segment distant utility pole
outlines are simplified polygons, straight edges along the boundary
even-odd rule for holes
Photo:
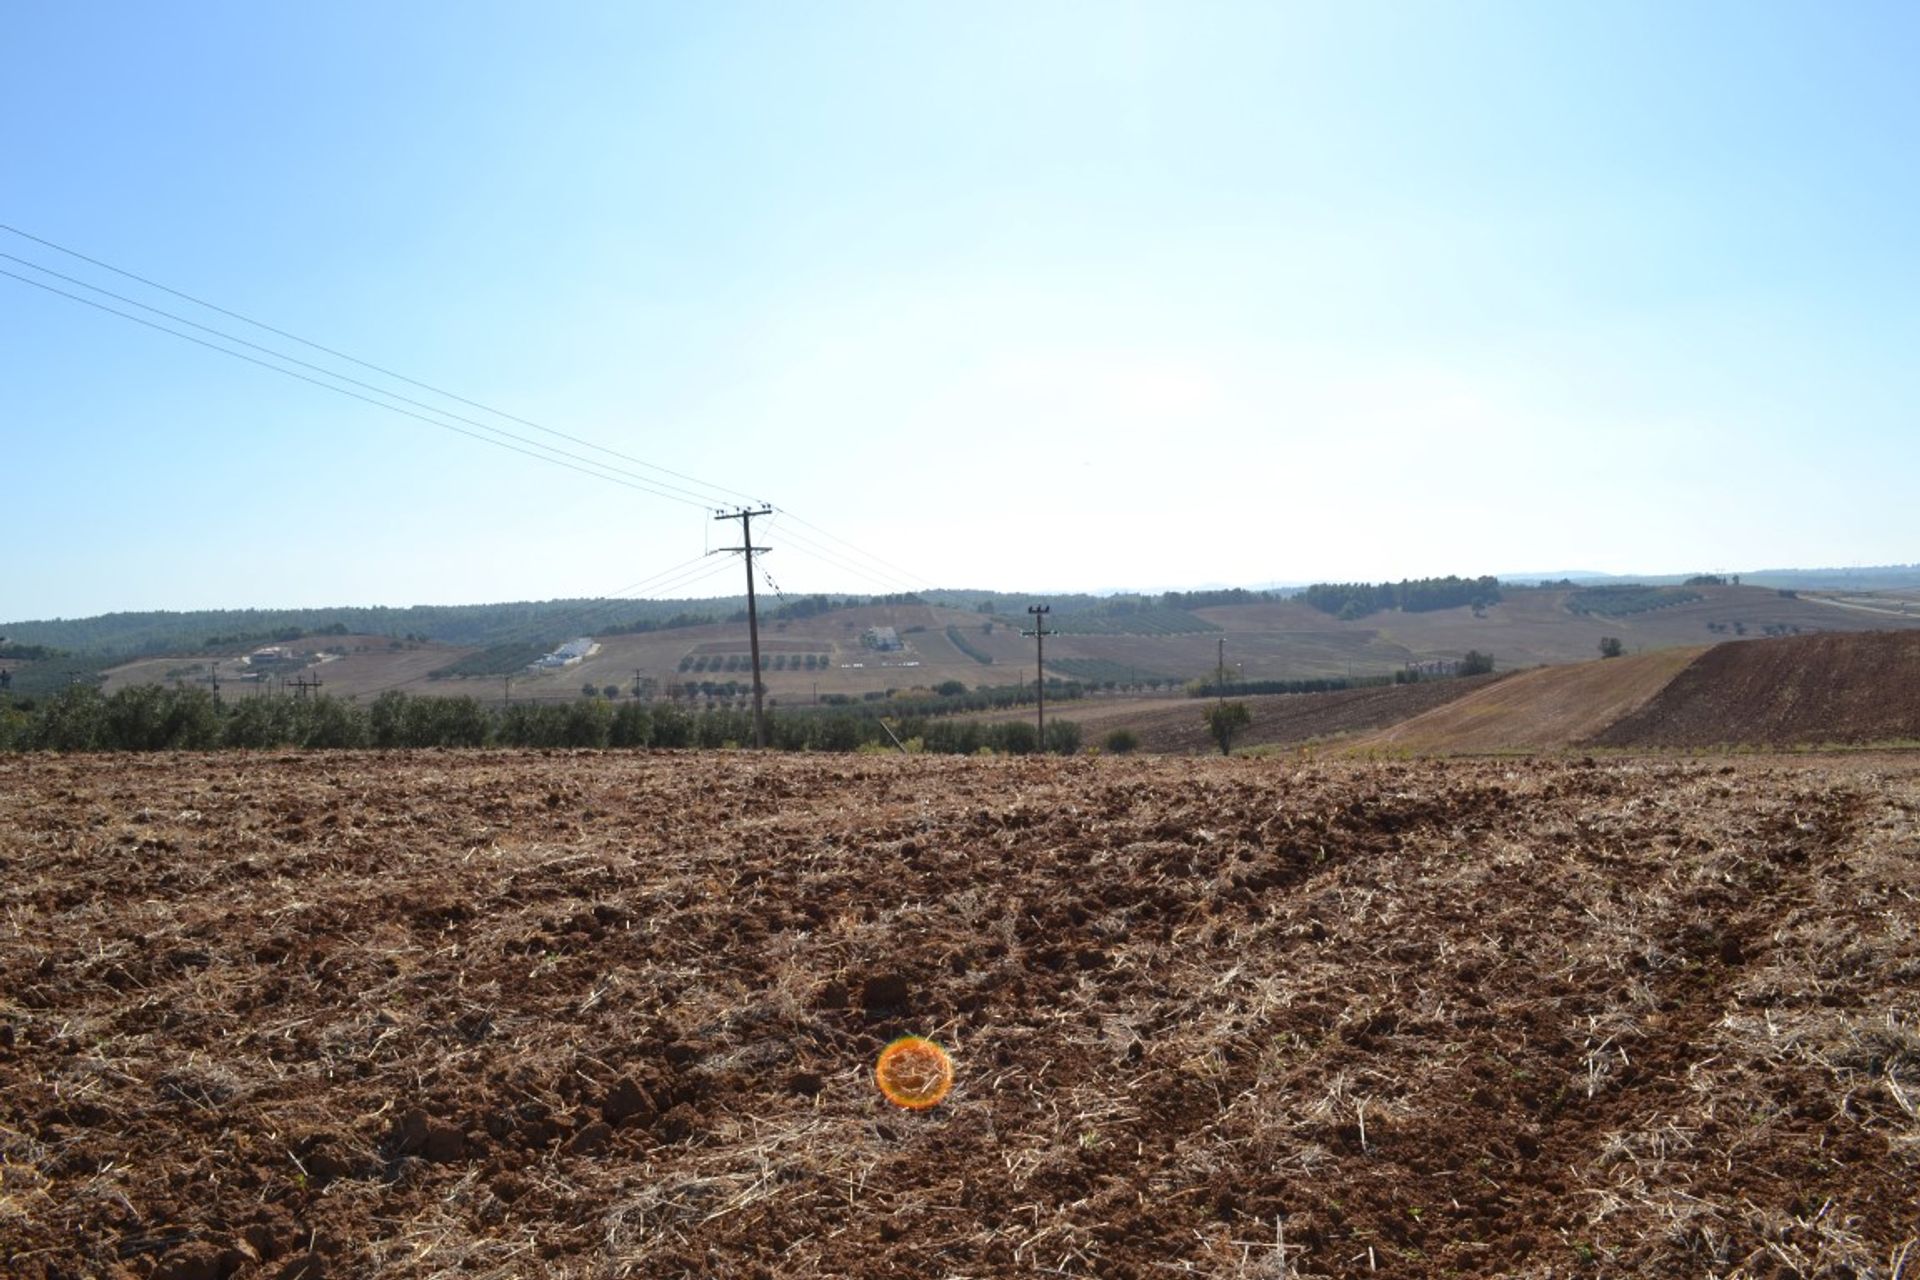
[[[753,567],[754,552],[770,549],[765,547],[755,547],[751,540],[751,519],[755,516],[772,514],[770,506],[756,510],[740,509],[731,513],[716,513],[715,520],[741,520],[743,546],[721,549],[743,552],[746,568],[754,714],[755,748],[765,749],[766,740],[757,627],[757,611]]]
[[[322,681],[316,677],[310,679],[303,675],[290,682],[297,691],[296,695],[300,700],[305,700],[310,691],[317,691],[322,685]]]
[[[208,662],[208,683],[214,697],[218,700],[219,694],[219,681],[217,673],[217,663]]]
[[[1031,636],[1036,639],[1036,674],[1038,749],[1045,752],[1044,729],[1044,637],[1051,633],[1045,627],[1045,617],[1050,611],[1050,605],[1028,606],[1027,612],[1035,618],[1033,630],[1022,632],[1023,636]]]
[[[634,681],[632,695],[637,700],[641,695],[643,671],[637,667],[634,671]]]
[[[1218,659],[1216,685],[1220,701],[1224,702],[1225,687],[1224,672],[1224,637],[1218,639]]]
[[[511,686],[513,678],[511,674],[503,675],[503,705],[509,704],[511,699]]]

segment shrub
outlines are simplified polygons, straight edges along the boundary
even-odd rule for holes
[[[609,745],[618,748],[639,748],[648,746],[651,738],[651,726],[650,717],[645,706],[635,701],[631,701],[618,708],[614,715],[609,734]]]
[[[1103,745],[1106,750],[1118,754],[1126,754],[1137,750],[1139,746],[1138,736],[1131,729],[1119,728],[1106,735]]]
[[[1224,701],[1215,704],[1208,709],[1204,716],[1208,728],[1224,755],[1230,755],[1232,738],[1252,723],[1251,711],[1243,701]]]
[[[1076,722],[1061,720],[1051,720],[1045,727],[1045,751],[1060,755],[1073,755],[1079,752],[1083,738],[1081,726]]]

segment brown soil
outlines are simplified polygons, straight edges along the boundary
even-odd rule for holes
[[[10,1278],[837,1276],[1891,1276],[1920,1257],[1912,1188],[1920,1178],[1920,763],[1897,756],[1705,762],[1326,762],[427,753],[0,759],[0,1257]],[[954,1093],[928,1112],[896,1110],[873,1087],[874,1056],[901,1033],[929,1034],[954,1054]]]
[[[1731,642],[1711,648],[1640,709],[1594,736],[1594,744],[1625,746],[1708,746],[1731,743],[1770,745],[1887,741],[1920,738],[1920,631],[1817,635]]]

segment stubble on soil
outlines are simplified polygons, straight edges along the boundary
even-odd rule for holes
[[[427,753],[0,760],[0,1256],[18,1277],[678,1276],[1393,1275],[1889,1276],[1920,1264],[1912,1187],[1920,1183],[1920,769],[1911,758],[1713,762],[1286,762]],[[872,1085],[874,1055],[904,1032],[933,1036],[954,1053],[954,1093],[922,1114],[890,1107]]]

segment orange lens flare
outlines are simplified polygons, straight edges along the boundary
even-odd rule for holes
[[[931,1040],[916,1036],[905,1036],[891,1043],[882,1051],[875,1068],[876,1083],[888,1100],[905,1109],[922,1110],[935,1106],[947,1096],[953,1086],[953,1064],[945,1050]]]

